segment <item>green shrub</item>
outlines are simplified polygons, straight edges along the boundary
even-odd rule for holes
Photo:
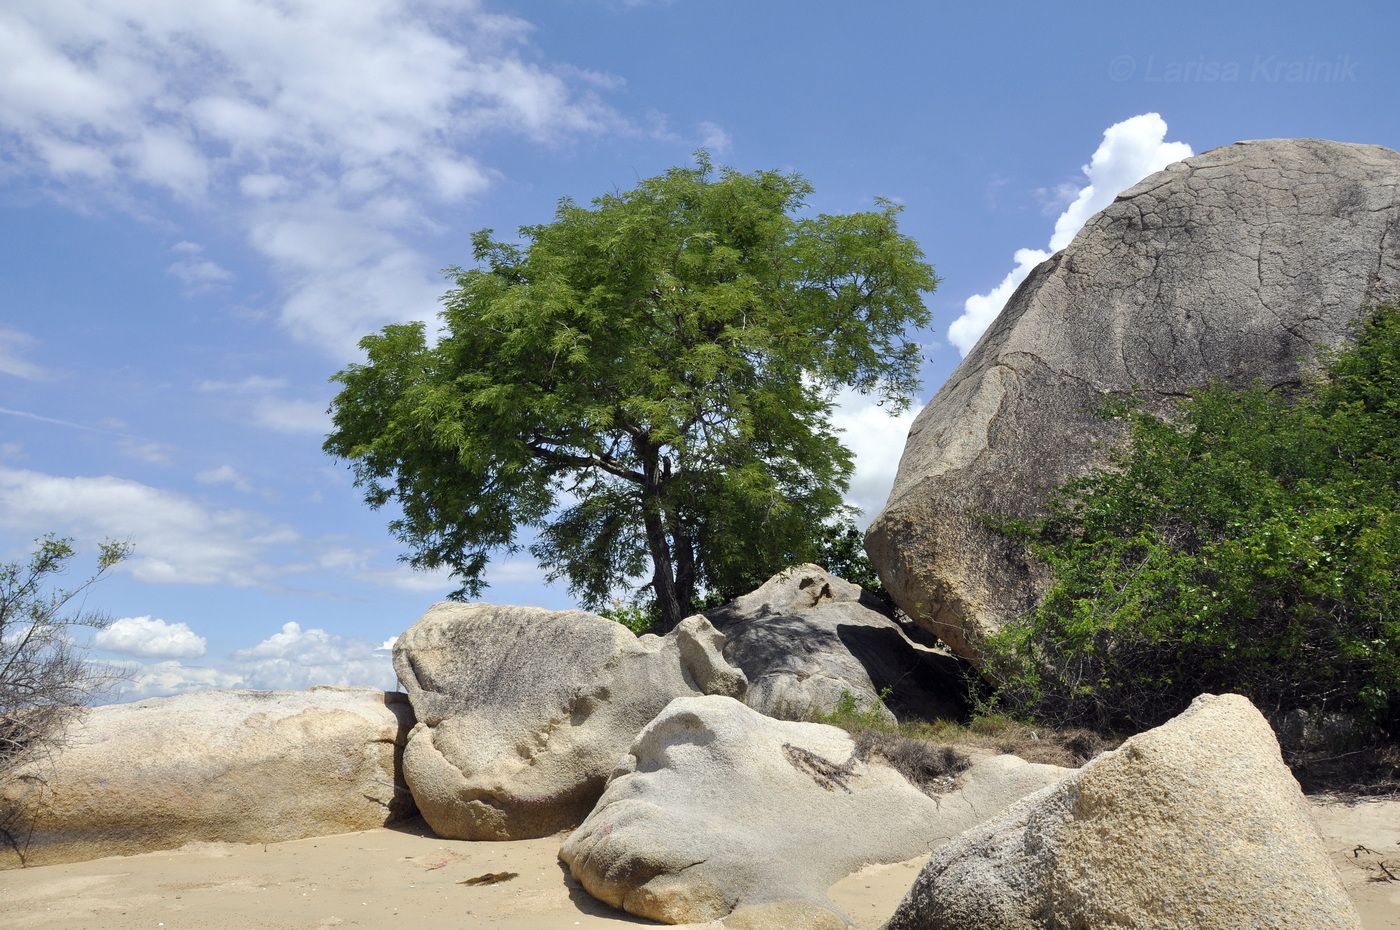
[[[1397,735],[1400,721],[1400,310],[1384,306],[1360,325],[1355,345],[1326,357],[1321,373],[1290,396],[1257,385],[1238,390],[1216,382],[1194,393],[1165,419],[1122,402],[1107,412],[1128,422],[1128,441],[1105,468],[1066,485],[1052,501],[1046,519],[1008,526],[1051,571],[1052,582],[1040,608],[991,638],[985,670],[998,686],[996,701],[1017,714],[1105,729],[1140,729],[1169,719],[1201,692],[1239,692],[1270,715],[1300,707],[1341,711]]]

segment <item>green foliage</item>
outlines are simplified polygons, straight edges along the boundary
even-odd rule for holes
[[[887,687],[880,691],[875,701],[863,706],[852,692],[843,690],[837,704],[830,712],[819,717],[817,721],[841,727],[852,733],[868,730],[884,730],[895,728],[882,713],[889,698],[893,692],[893,688]]]
[[[1237,390],[1215,383],[1195,393],[1168,419],[1120,404],[1111,412],[1126,419],[1130,438],[1110,466],[1064,487],[1040,522],[1010,527],[1053,572],[1053,583],[1039,609],[992,638],[986,668],[1000,684],[998,697],[1007,706],[1042,719],[1137,730],[1172,717],[1200,692],[1242,692],[1268,713],[1302,707],[1346,712],[1396,733],[1400,720],[1400,311],[1386,306],[1363,322],[1354,346],[1329,356],[1322,373],[1291,398],[1258,386]]]
[[[866,591],[888,600],[888,595],[873,565],[864,551],[863,534],[849,521],[836,521],[822,527],[819,540],[819,549],[815,562],[832,574],[859,586]]]
[[[637,635],[653,632],[661,626],[661,618],[653,600],[636,599],[628,602],[617,600],[607,607],[598,610],[599,615],[621,624]]]
[[[451,567],[463,596],[479,594],[489,556],[520,549],[520,527],[538,530],[530,552],[590,608],[608,603],[617,589],[651,573],[651,588],[666,629],[692,608],[702,591],[728,599],[790,564],[811,560],[819,545],[815,530],[839,513],[852,459],[828,426],[832,392],[843,385],[878,394],[897,412],[917,386],[919,348],[903,332],[930,319],[921,297],[937,283],[916,244],[898,232],[896,206],[847,215],[801,215],[810,186],[797,174],[716,170],[702,153],[698,166],[645,180],[635,190],[598,197],[589,208],[562,200],[552,223],[521,228],[524,246],[497,241],[487,229],[472,236],[477,268],[451,270],[456,286],[444,299],[442,339],[432,345],[419,324],[392,326],[361,341],[368,361],[341,370],[326,451],[349,461],[371,507],[396,502],[403,514],[390,524],[417,568]]]

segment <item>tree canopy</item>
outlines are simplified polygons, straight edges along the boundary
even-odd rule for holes
[[[456,286],[445,296],[440,339],[432,343],[422,324],[392,325],[360,342],[368,358],[341,371],[326,450],[349,461],[371,507],[396,502],[403,514],[390,524],[417,568],[451,567],[462,597],[480,594],[489,557],[522,548],[522,527],[535,529],[529,551],[587,606],[600,606],[623,584],[646,577],[666,629],[682,618],[702,591],[730,596],[818,550],[823,524],[843,512],[842,496],[853,462],[829,424],[834,390],[845,386],[876,395],[895,413],[916,389],[921,352],[905,331],[930,320],[922,297],[937,281],[916,244],[897,230],[898,207],[882,200],[875,210],[844,215],[805,214],[810,185],[797,174],[716,169],[702,152],[696,167],[675,169],[583,206],[562,200],[551,223],[520,228],[520,244],[498,241],[488,229],[473,235],[474,269],[450,269]]]
[[[1003,701],[1046,720],[1134,730],[1155,725],[1176,714],[1201,692],[1242,692],[1269,714],[1297,709],[1333,711],[1400,733],[1400,310],[1384,306],[1366,319],[1354,345],[1329,355],[1318,376],[1293,395],[1258,385],[1240,390],[1216,382],[1198,391],[1170,418],[1122,405],[1112,412],[1130,421],[1130,440],[1106,468],[1066,486],[1042,521],[1012,527],[1052,571],[1053,582],[1038,611],[993,636],[988,667],[1000,680]]]

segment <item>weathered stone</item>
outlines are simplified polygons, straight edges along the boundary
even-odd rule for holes
[[[724,658],[743,669],[750,683],[745,702],[768,716],[791,720],[813,720],[834,710],[847,694],[860,706],[888,719],[932,719],[961,717],[965,711],[962,666],[955,658],[911,641],[883,601],[815,565],[807,564],[781,571],[756,590],[704,615],[724,636]],[[879,694],[887,688],[891,694],[882,704]]]
[[[741,696],[746,686],[742,672],[728,665],[720,653],[722,638],[702,616],[686,619],[665,637],[635,635],[619,624],[587,612],[441,602],[396,640],[393,664],[418,716],[404,755],[405,778],[426,821],[437,834],[446,838],[501,840],[541,837],[577,825],[594,805],[617,761],[639,732],[674,696],[714,693]]]
[[[824,892],[834,881],[870,863],[903,862],[1000,812],[1017,799],[1063,777],[1066,770],[1001,756],[985,759],[958,775],[941,798],[925,794],[878,760],[862,758],[846,732],[828,725],[775,720],[727,697],[677,698],[641,732],[588,819],[567,839],[560,854],[578,880],[594,897],[638,915],[673,924],[726,918],[729,926],[801,928],[843,924]]]
[[[981,637],[1034,605],[1044,584],[1021,550],[988,525],[988,519],[1036,517],[1052,490],[1104,460],[1105,450],[1121,438],[1121,427],[1099,416],[1104,396],[1140,391],[1151,409],[1160,409],[1213,377],[1239,386],[1256,379],[1274,387],[1297,383],[1317,348],[1342,342],[1364,307],[1400,296],[1400,154],[1380,147],[1313,140],[1265,140],[1223,147],[1170,166],[1128,190],[1084,227],[1069,246],[1037,267],[913,425],[888,503],[867,532],[866,549],[898,606],[974,662]]]
[[[936,851],[885,930],[962,930],[972,927],[1024,930],[1113,927],[1128,930],[1294,930],[1358,930],[1359,920],[1320,841],[1302,794],[1282,760],[1269,724],[1244,697],[1203,695],[1173,721],[1136,736],[1054,785],[1024,799],[999,816]]]
[[[405,695],[374,690],[320,687],[305,691],[209,691],[93,708],[71,728],[66,745],[51,758],[30,765],[0,789],[0,803],[17,806],[16,839],[22,854],[0,842],[0,868],[71,861],[177,847],[191,841],[270,842],[367,829],[413,814],[413,803],[399,776],[398,756],[413,720]]]

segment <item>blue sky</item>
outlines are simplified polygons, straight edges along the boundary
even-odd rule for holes
[[[1181,155],[1252,137],[1312,136],[1400,147],[1400,65],[1392,51],[1400,14],[1391,4],[979,4],[556,0],[531,3],[109,0],[17,0],[0,13],[0,556],[16,559],[47,529],[77,536],[87,565],[102,535],[131,538],[136,555],[89,599],[120,620],[97,654],[132,666],[125,697],[210,686],[296,687],[318,682],[391,683],[384,643],[452,586],[405,570],[380,515],[365,509],[342,467],[319,452],[331,373],[353,357],[356,338],[390,321],[430,318],[443,283],[436,270],[467,261],[469,232],[546,221],[560,196],[584,200],[685,162],[701,144],[733,167],[798,169],[816,185],[815,210],[862,210],[880,195],[905,204],[903,228],[920,242],[944,282],[932,298],[923,401],[938,388],[1019,278],[1123,186]],[[849,397],[838,415],[860,464],[851,500],[878,509],[908,425]],[[506,556],[491,571],[491,600],[565,606],[567,593],[544,586],[529,560]]]

